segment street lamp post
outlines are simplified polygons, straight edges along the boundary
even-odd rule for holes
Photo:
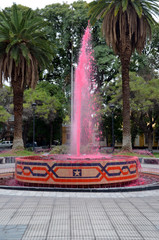
[[[36,103],[32,103],[33,115],[33,152],[35,149],[35,115]]]
[[[113,150],[115,146],[115,142],[114,129],[114,111],[115,105],[114,104],[110,104],[110,106],[109,106],[112,112],[112,146]]]

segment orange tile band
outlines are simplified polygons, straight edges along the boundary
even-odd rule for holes
[[[19,182],[32,183],[48,184],[59,185],[86,185],[120,183],[134,180],[139,177],[138,167],[139,165],[139,161],[137,157],[123,156],[103,156],[103,155],[95,157],[96,156],[79,159],[71,157],[71,158],[66,155],[61,156],[57,155],[51,155],[48,157],[26,157],[16,158],[15,177]]]

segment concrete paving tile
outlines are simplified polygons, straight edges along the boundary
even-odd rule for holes
[[[72,238],[76,238],[79,237],[77,238],[82,237],[80,238],[86,237],[84,238],[88,237],[86,238],[90,237],[88,238],[94,238],[94,234],[93,231],[90,231],[86,230],[88,231],[83,231],[80,229],[76,230],[71,230],[71,236]]]
[[[35,225],[31,224],[33,225],[28,225],[28,226],[24,234],[24,237],[28,237],[29,240],[30,238],[31,237],[45,237],[47,236],[48,224],[39,224]]]
[[[137,236],[124,236],[120,237],[120,240],[141,240],[146,239],[140,236],[136,237]],[[156,240],[157,240],[157,239],[156,238]]]
[[[1,196],[0,199],[0,203],[4,203],[9,202],[7,201],[11,198],[6,196]],[[1,188],[0,191],[2,190]]]
[[[126,225],[121,223],[120,224],[116,224],[114,225],[114,229],[117,231],[132,231],[136,230],[134,226],[129,224]]]
[[[109,237],[115,237],[113,238],[118,237],[116,231],[114,230],[105,230],[107,229],[95,230],[94,228],[94,233],[95,237],[105,237],[106,240],[108,236]]]
[[[92,237],[85,236],[79,237],[73,237],[75,236],[72,237],[68,240],[72,239],[70,240],[95,240],[96,238],[92,236]]]
[[[159,221],[156,221],[153,220],[150,222],[156,226],[159,226]]]
[[[0,209],[0,216],[12,216],[16,211],[16,209]]]
[[[28,237],[23,237],[21,240],[42,240],[46,240],[46,237],[29,237],[30,238],[28,239]]]
[[[140,237],[141,236],[137,231],[133,230],[129,231],[130,230],[118,230],[116,231],[118,235],[120,238],[125,237]]]
[[[47,237],[46,240],[71,240],[71,239],[70,235],[69,237]]]
[[[33,216],[30,221],[29,224],[49,224],[50,218],[50,216]]]
[[[5,225],[0,225],[0,231],[5,228]]]
[[[113,225],[110,223],[104,224],[106,223],[101,223],[103,224],[92,224],[92,228],[96,230],[96,229],[101,230],[103,229],[108,230],[114,229]]]
[[[17,210],[14,215],[15,217],[24,216],[32,216],[35,210],[33,209],[35,208],[29,209],[21,209],[21,208]]]
[[[3,202],[0,202],[0,209],[4,208],[2,207],[7,203]]]
[[[54,224],[50,223],[48,231],[48,237],[52,237],[50,236],[55,237],[55,236],[57,237],[61,237],[59,236],[63,237],[67,236],[66,237],[70,236],[70,224],[69,226],[68,222],[66,222],[62,224],[60,223]]]
[[[21,240],[22,237],[20,236],[11,236],[13,235],[10,236],[6,235],[8,236],[5,235],[1,235],[0,238],[0,240]]]
[[[158,231],[156,230],[157,231],[151,230],[149,231],[140,231],[140,233],[144,238],[146,237],[149,238],[147,237],[159,239],[159,229]]]
[[[153,237],[144,237],[144,240],[158,240],[159,238]]]
[[[18,225],[20,226],[14,225],[8,225],[6,226],[2,229],[0,229],[0,240],[21,240],[22,237],[27,227],[26,225]]]
[[[148,225],[136,225],[135,228],[139,231],[146,231],[157,230],[156,226],[152,225],[154,224],[150,224]],[[159,230],[159,229],[158,228],[158,230]]]
[[[118,239],[122,240],[117,236],[115,237],[97,237],[94,239],[99,240],[120,240]]]
[[[67,220],[71,217],[70,216],[68,213],[67,215],[63,214],[58,215],[57,213],[57,215],[53,215],[51,218],[51,220],[56,220],[60,219]]]
[[[21,191],[21,195],[18,191],[5,191],[0,189],[0,240],[59,240],[86,240],[104,240],[139,240],[144,239],[155,240],[159,239],[159,190],[143,192],[122,193],[118,194],[102,193],[98,194],[94,193],[60,193],[56,192],[52,193],[47,192],[47,194],[39,191],[39,196],[36,192],[32,193]],[[26,228],[21,225],[19,225],[25,222]],[[7,223],[12,223],[13,227],[9,225]],[[7,231],[7,236],[5,235]]]
[[[120,217],[125,216],[124,213],[125,212],[119,211],[117,210],[119,209],[116,209],[117,211],[114,210],[109,212],[108,210],[106,213],[109,217],[110,216],[122,216]]]
[[[127,218],[122,220],[121,218],[121,220],[117,218],[110,218],[110,220],[113,225],[119,224],[123,223],[121,224],[130,225],[131,223],[132,222],[128,219]]]
[[[7,225],[10,220],[10,218],[6,217],[7,218],[0,219],[0,224],[5,226],[6,225]]]
[[[140,225],[138,224],[143,225],[149,225],[150,223],[150,221],[148,219],[144,218],[142,219],[129,217],[130,222],[135,225]]]
[[[57,237],[66,238],[70,237],[70,233],[68,231],[64,231],[60,230],[59,231],[49,232],[47,236],[50,237]]]
[[[10,225],[24,224],[28,224],[31,218],[31,216],[17,216],[19,217],[13,216],[8,223]]]
[[[3,209],[16,209],[20,207],[21,206],[21,202],[19,203],[8,203],[3,206]]]

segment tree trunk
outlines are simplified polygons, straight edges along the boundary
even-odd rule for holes
[[[148,149],[151,153],[152,150],[153,142],[153,129],[151,132],[151,129],[148,129]]]
[[[15,82],[13,79],[12,83],[13,91],[13,95],[14,113],[14,136],[13,145],[13,149],[24,149],[24,145],[22,137],[22,122],[23,104],[23,94],[24,90],[21,87],[21,79],[19,76]]]
[[[27,133],[28,135],[30,121],[28,120],[24,123],[23,121],[23,137],[24,147],[26,147],[27,139]]]
[[[129,69],[131,53],[131,43],[129,39],[129,36],[127,36],[127,38],[126,49],[123,43],[121,43],[121,52],[120,57],[122,68],[122,88],[123,106],[123,135],[122,150],[125,151],[132,151],[131,136],[130,116],[130,95],[129,76]]]
[[[54,123],[50,122],[50,141],[49,145],[50,149],[53,141],[53,124]]]

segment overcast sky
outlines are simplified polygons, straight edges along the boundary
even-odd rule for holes
[[[34,9],[39,8],[43,8],[47,5],[53,4],[56,3],[62,3],[60,4],[64,3],[64,2],[69,4],[75,1],[78,1],[76,0],[0,0],[0,10],[6,8],[4,7],[9,7],[13,5],[13,3],[19,4],[30,7],[30,8]],[[92,0],[84,0],[88,2],[94,1]],[[159,21],[159,17],[155,17],[156,20]]]
[[[0,0],[0,9],[5,9],[3,8],[12,6],[13,3],[19,4],[30,7],[30,8],[34,9],[39,8],[43,8],[47,5],[49,5],[55,3],[62,3],[67,2],[69,4],[75,1],[76,0]],[[93,0],[86,0],[87,2],[91,2]]]

